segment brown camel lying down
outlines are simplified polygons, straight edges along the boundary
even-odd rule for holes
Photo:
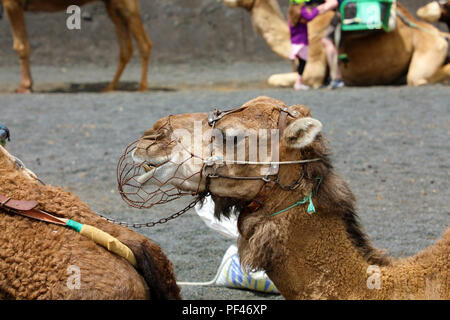
[[[87,238],[68,228],[8,213],[0,207],[0,299],[176,299],[180,299],[180,291],[176,283],[172,265],[159,246],[143,236],[127,228],[110,223],[98,216],[84,203],[73,194],[60,188],[41,184],[34,179],[30,171],[18,168],[13,157],[2,147],[0,147],[0,194],[16,199],[27,200],[37,200],[41,209],[58,216],[68,218],[97,227],[117,238],[132,250],[137,260],[137,270],[126,260],[108,251]],[[70,286],[75,274],[74,270],[78,270],[79,280],[78,287]]]
[[[283,102],[267,97],[259,97],[228,113],[217,114],[197,113],[174,115],[160,119],[140,140],[133,156],[136,165],[147,166],[145,176],[152,174],[155,179],[136,179],[144,185],[149,181],[163,181],[161,177],[174,176],[170,181],[173,186],[186,191],[211,194],[216,204],[217,216],[228,215],[237,208],[240,237],[238,243],[240,260],[246,267],[265,270],[283,296],[288,299],[450,299],[450,229],[446,230],[442,238],[434,245],[411,257],[393,261],[382,252],[374,248],[358,221],[355,205],[356,200],[347,183],[334,171],[321,129],[321,123],[312,117],[309,109],[302,105],[286,106]],[[276,154],[281,162],[292,161],[281,165],[274,172],[270,171],[275,164],[273,160],[257,165],[251,159],[251,134],[256,134],[259,141],[264,141],[264,133],[278,128],[280,144]],[[241,150],[236,156],[246,155],[243,161],[236,163],[235,154],[228,155],[236,149]],[[202,126],[203,140],[194,135]],[[225,139],[230,145],[218,147],[218,143]],[[274,149],[271,139],[270,146],[265,146],[269,151]],[[201,148],[195,144],[202,140]],[[167,123],[171,126],[161,126]]]
[[[345,32],[341,44],[339,52],[347,55],[349,62],[339,64],[345,84],[355,86],[383,85],[396,83],[405,76],[407,84],[415,86],[439,82],[444,82],[450,80],[450,65],[446,61],[448,45],[446,38],[433,26],[417,19],[401,4],[397,3],[396,29],[390,32],[378,31],[366,34],[358,32]],[[276,0],[223,0],[228,6],[245,8],[250,14],[255,29],[260,33],[273,51],[285,59],[289,57],[290,43],[290,35],[287,23]],[[303,75],[304,83],[313,88],[321,87],[327,76],[327,63],[324,46],[321,41],[333,16],[331,11],[317,17],[308,24],[309,48],[308,61]],[[269,84],[276,86],[292,86],[296,78],[295,73],[273,75],[269,80]],[[404,17],[410,22],[405,24]]]
[[[122,73],[132,56],[133,50],[131,35],[135,38],[141,58],[141,81],[139,87],[139,91],[145,91],[148,85],[147,80],[147,73],[152,46],[152,43],[145,31],[140,15],[139,4],[137,0],[109,0],[104,2],[108,14],[115,26],[120,52],[119,61],[116,73],[112,81],[104,91],[110,91],[116,89]],[[30,55],[30,47],[26,30],[24,11],[41,12],[48,12],[65,11],[70,6],[74,5],[81,6],[88,3],[101,0],[35,0],[31,1],[13,0],[0,0],[0,4],[3,4],[5,11],[9,18],[13,35],[14,49],[18,53],[21,69],[21,83],[16,92],[27,93],[32,92],[32,80],[29,57]]]

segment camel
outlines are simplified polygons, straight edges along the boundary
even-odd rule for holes
[[[19,200],[36,200],[40,209],[61,217],[70,218],[82,223],[88,223],[110,234],[118,239],[132,250],[137,262],[136,268],[125,259],[108,251],[91,240],[66,227],[35,220],[9,213],[0,207],[0,288],[0,299],[119,299],[180,299],[180,290],[176,283],[172,264],[167,258],[160,247],[145,237],[127,228],[110,223],[98,216],[84,203],[72,193],[57,187],[40,184],[32,172],[21,166],[17,166],[17,161],[6,149],[0,146],[0,194]]]
[[[446,40],[434,26],[414,18],[403,5],[397,4],[396,28],[390,32],[378,31],[363,35],[357,32],[346,33],[341,44],[340,52],[347,55],[349,62],[340,66],[344,81],[347,85],[356,86],[383,85],[395,83],[405,75],[407,84],[414,86],[450,80],[450,64],[445,64],[447,53],[448,44]],[[223,0],[229,7],[241,7],[250,12],[255,29],[263,36],[272,50],[285,59],[289,53],[290,38],[287,23],[282,15],[276,0]],[[308,24],[310,43],[310,51],[308,61],[303,75],[304,83],[313,88],[318,88],[322,86],[327,76],[327,65],[323,47],[320,42],[332,17],[332,13],[328,12],[321,17],[315,19]],[[276,85],[292,86],[295,79],[295,73],[275,75],[268,79],[270,84]],[[404,18],[413,23],[416,27],[409,26]]]
[[[444,0],[438,1],[433,1],[422,7],[417,10],[417,16],[426,21],[432,23],[438,22],[442,22],[446,23],[449,30],[450,30],[450,1]]]
[[[176,174],[176,179],[171,180],[171,184],[179,189],[196,193],[200,198],[210,193],[215,203],[215,214],[220,217],[238,214],[238,227],[240,235],[238,242],[240,261],[246,267],[253,270],[265,270],[285,299],[450,299],[449,265],[450,249],[450,228],[445,231],[442,238],[434,245],[411,257],[394,260],[384,252],[374,248],[360,224],[355,208],[355,197],[346,182],[334,171],[324,137],[321,132],[322,125],[319,120],[312,118],[309,108],[303,105],[286,106],[282,101],[267,97],[258,97],[231,111],[211,114],[197,113],[173,115],[158,120],[139,141],[133,155],[135,164],[143,166],[157,178]],[[265,131],[279,129],[279,146],[270,143],[269,150],[279,150],[278,162],[249,162],[251,131],[262,138]],[[236,162],[234,153],[227,155],[240,145],[245,145],[245,158],[243,162]],[[230,146],[217,148],[221,136]],[[266,174],[273,166],[279,166],[278,173]],[[137,179],[145,189],[149,179]],[[195,132],[203,132],[201,139]],[[239,140],[231,137],[249,137]],[[170,122],[169,127],[163,125]],[[196,145],[201,140],[201,146]]]
[[[152,46],[152,43],[146,33],[141,19],[138,0],[109,0],[104,2],[108,14],[115,26],[117,36],[120,50],[118,66],[112,82],[105,88],[104,92],[116,90],[121,75],[132,56],[133,52],[133,47],[131,37],[132,34],[138,45],[139,51],[141,58],[141,79],[139,87],[139,91],[146,91],[148,86],[147,77],[147,73]],[[0,0],[0,5],[2,5],[9,18],[13,35],[13,46],[19,57],[21,69],[21,82],[19,87],[15,92],[22,93],[31,93],[33,83],[31,74],[29,58],[30,56],[30,47],[26,31],[24,11],[34,11],[53,12],[66,10],[69,6],[74,5],[81,6],[98,0],[35,0],[31,1],[13,0]]]

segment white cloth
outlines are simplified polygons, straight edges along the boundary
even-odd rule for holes
[[[237,228],[237,221],[234,215],[230,216],[230,218],[223,217],[219,221],[214,215],[214,210],[215,206],[214,202],[210,196],[207,196],[203,204],[204,205],[198,204],[194,207],[197,213],[207,226],[216,231],[227,238],[232,239],[237,239],[239,234]]]
[[[224,256],[214,279],[208,282],[179,282],[180,285],[219,285],[237,289],[244,289],[261,292],[279,294],[279,292],[273,283],[268,277],[266,273],[262,271],[252,272],[246,272],[242,269],[238,254],[238,250],[236,245],[232,244],[227,250]],[[209,195],[202,205],[198,204],[194,207],[197,213],[207,226],[216,231],[225,237],[231,239],[237,239],[239,235],[237,227],[237,218],[233,215],[228,218],[224,217],[219,220],[214,216],[214,210],[215,206],[214,202]]]

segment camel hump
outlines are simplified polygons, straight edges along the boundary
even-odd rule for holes
[[[135,240],[121,241],[131,249],[136,259],[137,264],[136,269],[144,279],[148,287],[149,293],[149,298],[153,300],[181,300],[180,289],[176,283],[175,277],[173,273],[173,267],[160,248],[156,245],[151,243],[145,239],[144,241]]]

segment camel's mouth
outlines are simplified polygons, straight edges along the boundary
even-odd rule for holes
[[[165,165],[169,163],[169,159],[161,159],[163,160],[153,161],[149,161],[141,162],[140,165],[144,171],[145,172],[141,175],[137,177],[136,181],[142,185],[143,185],[150,181],[152,176],[153,177],[156,175],[158,170],[163,170]]]
[[[192,165],[192,156],[181,147],[175,148],[180,145],[176,140],[157,140],[141,139],[134,142],[128,146],[121,156],[118,163],[117,172],[118,189],[121,196],[130,206],[142,209],[151,207],[158,204],[163,204],[185,195],[192,195],[197,193],[202,176],[198,166]]]
[[[162,156],[153,155],[149,154],[150,150],[146,149],[139,148],[139,142],[138,145],[131,155],[131,159],[134,165],[142,169],[143,173],[139,175],[136,179],[137,182],[143,185],[150,181],[153,176],[167,164],[170,160],[170,156],[166,155]],[[154,145],[151,147],[161,149]]]

